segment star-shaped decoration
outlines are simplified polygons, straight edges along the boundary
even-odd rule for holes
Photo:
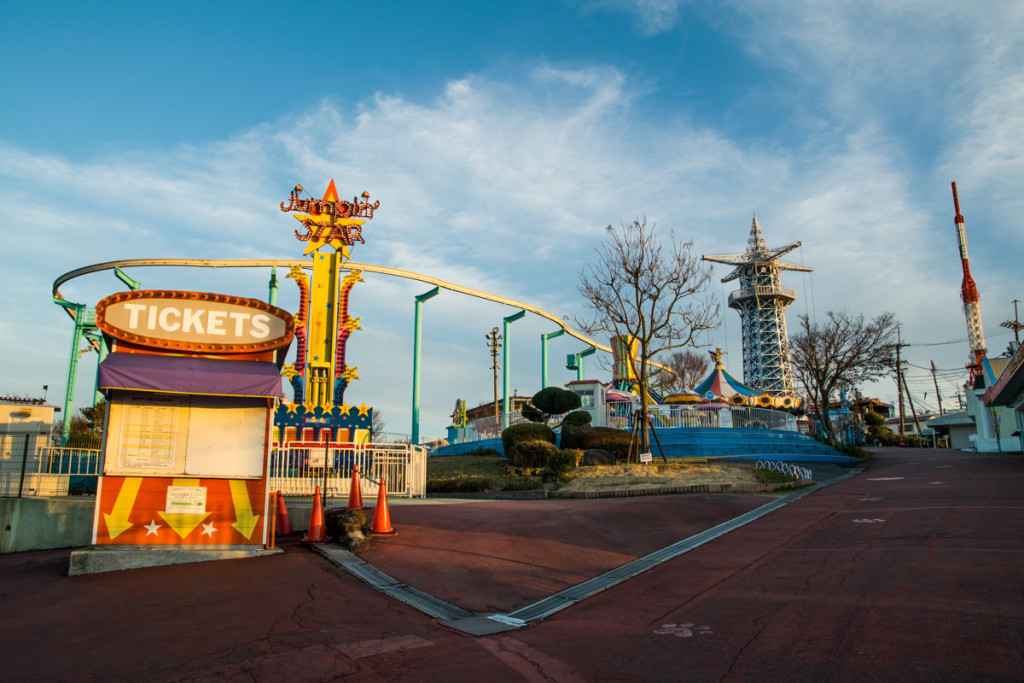
[[[147,537],[150,535],[158,535],[158,531],[161,525],[155,522],[154,518],[149,524],[144,526],[147,530]]]
[[[311,234],[303,255],[314,252],[326,245],[330,245],[340,252],[343,258],[348,258],[349,254],[348,247],[341,238],[341,233],[347,230],[349,226],[355,227],[364,224],[365,220],[349,218],[342,218],[332,221],[329,214],[324,213],[316,216],[304,214],[293,214],[293,216],[303,224]],[[332,179],[323,198],[323,202],[337,202],[339,198],[337,192],[334,181]],[[324,258],[324,254],[320,254],[320,258]]]
[[[342,404],[339,408],[339,415],[343,416],[348,414],[351,411],[352,407],[345,404]]]
[[[203,529],[202,535],[210,536],[212,538],[213,534],[217,531],[213,523],[203,523]]]
[[[359,415],[362,416],[367,416],[371,408],[366,406],[364,402],[358,409]]]

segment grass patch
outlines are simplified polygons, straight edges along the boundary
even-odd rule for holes
[[[427,462],[427,493],[459,493],[501,491],[526,491],[542,489],[541,478],[536,476],[519,476],[509,475],[507,471],[507,459],[500,456],[463,455],[428,457]]]
[[[785,483],[799,481],[795,478],[783,473],[765,468],[754,467],[752,470],[759,483],[763,483],[767,484],[774,483]]]
[[[505,457],[497,456],[457,455],[459,456],[436,456],[427,458],[427,479],[443,479],[472,476],[505,476],[507,464]]]

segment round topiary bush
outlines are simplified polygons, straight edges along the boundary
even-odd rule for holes
[[[565,416],[562,422],[562,426],[581,427],[590,425],[593,416],[587,410],[578,410],[570,413]]]
[[[548,455],[546,467],[550,472],[556,476],[561,476],[566,474],[577,467],[582,454],[579,450],[563,450],[559,449],[553,451]]]
[[[537,468],[546,466],[549,455],[557,449],[550,441],[520,441],[505,451],[509,466],[523,468]]]
[[[555,435],[552,429],[545,424],[539,423],[521,423],[509,427],[504,430],[501,435],[502,443],[506,456],[517,443],[529,441],[545,441],[555,444]],[[543,466],[543,462],[541,464],[537,466]]]

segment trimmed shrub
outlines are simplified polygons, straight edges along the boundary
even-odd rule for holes
[[[580,439],[583,433],[591,429],[588,425],[580,426],[574,426],[563,423],[560,432],[559,446],[562,448],[582,448]]]
[[[541,390],[534,395],[531,400],[532,405],[540,411],[549,415],[556,415],[573,411],[581,406],[580,396],[574,392],[558,387],[551,386]]]
[[[557,448],[550,441],[521,441],[512,446],[506,453],[508,464],[513,467],[528,468],[545,467],[548,457]]]
[[[532,405],[528,404],[522,407],[521,412],[522,417],[533,422],[547,422],[547,414],[542,412]]]
[[[570,443],[566,443],[566,435],[563,429],[562,448],[573,448],[585,451],[591,449],[601,449],[611,453],[617,460],[626,460],[629,452],[631,433],[627,431],[606,427],[594,427],[586,429],[575,428],[571,430]]]
[[[493,448],[478,447],[463,454],[469,456],[490,457],[501,457],[501,454]]]
[[[502,443],[506,456],[508,456],[512,448],[518,443],[532,441],[545,441],[555,444],[555,435],[552,429],[545,424],[531,422],[513,425],[504,430],[501,435]]]
[[[563,429],[567,426],[574,427],[580,427],[589,426],[592,420],[592,416],[587,410],[577,410],[566,415],[563,419],[562,423]]]
[[[550,472],[556,476],[562,476],[566,474],[577,467],[582,454],[579,450],[562,450],[558,449],[551,452],[547,459],[546,467]]]

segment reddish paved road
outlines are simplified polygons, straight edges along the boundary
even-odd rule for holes
[[[0,669],[5,680],[332,680],[500,681],[753,680],[1024,680],[1024,458],[943,451],[884,450],[861,475],[826,488],[529,628],[477,639],[450,631],[412,609],[375,593],[304,548],[292,546],[281,556],[66,578],[66,550],[0,556],[0,591],[4,606],[0,632]],[[618,536],[601,547],[598,525],[575,520],[579,554],[610,550],[630,556],[641,547]],[[421,569],[400,566],[380,545],[380,568],[416,578]],[[510,545],[530,540],[508,515]],[[554,563],[534,563],[546,582],[558,582]],[[468,599],[486,583],[465,580]],[[445,506],[454,528],[462,506]],[[454,561],[470,575],[476,570],[464,556]],[[498,575],[509,562],[486,559]],[[706,515],[706,496],[690,498]],[[400,532],[398,505],[391,515]],[[494,514],[507,514],[508,505],[498,505]],[[605,561],[587,557],[580,564]]]

